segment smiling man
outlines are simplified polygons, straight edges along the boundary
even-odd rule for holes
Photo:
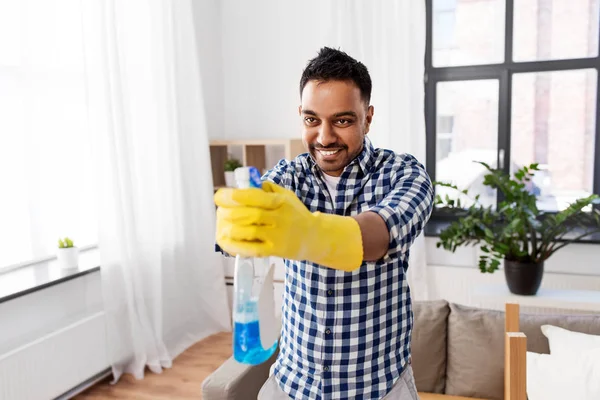
[[[261,390],[258,399],[376,399],[413,400],[418,398],[410,364],[410,346],[413,318],[410,293],[406,277],[409,261],[409,248],[428,220],[432,209],[433,191],[432,184],[422,164],[409,154],[397,154],[389,150],[374,148],[367,136],[374,114],[374,108],[370,105],[371,81],[367,68],[348,55],[335,49],[324,48],[306,66],[300,82],[302,137],[308,153],[291,160],[283,160],[264,176],[263,189],[221,189],[215,195],[217,211],[217,243],[228,253],[249,256],[277,256],[285,259],[286,273],[279,355],[272,369],[272,374]]]

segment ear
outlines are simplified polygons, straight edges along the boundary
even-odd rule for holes
[[[374,113],[374,108],[372,105],[368,107],[365,119],[365,134],[367,134],[368,133],[370,129],[370,125],[372,121]]]
[[[302,111],[302,107],[300,104],[298,107],[298,113],[301,117]]]

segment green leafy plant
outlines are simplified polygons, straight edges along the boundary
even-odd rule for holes
[[[74,243],[73,242],[70,238],[66,237],[63,239],[59,239],[58,242],[58,247],[62,249],[66,248],[70,248],[74,247]]]
[[[487,169],[483,184],[502,193],[502,201],[495,207],[482,205],[479,201],[479,194],[473,197],[469,196],[468,190],[462,190],[452,184],[435,181],[436,185],[452,189],[472,200],[468,206],[459,198],[455,199],[447,195],[443,197],[436,193],[435,204],[443,209],[459,211],[459,219],[453,222],[441,232],[437,246],[453,252],[459,247],[465,245],[482,245],[479,266],[481,272],[494,273],[503,259],[525,263],[536,263],[544,261],[561,248],[575,241],[600,231],[600,214],[595,207],[600,201],[597,194],[578,199],[563,210],[555,213],[540,211],[537,205],[536,196],[526,189],[526,185],[539,169],[537,163],[522,167],[512,177],[501,170],[491,168],[487,163],[477,162]]]
[[[242,165],[240,161],[238,159],[234,158],[230,158],[225,162],[224,166],[224,170],[227,171],[236,171],[234,170],[238,168],[243,166]]]

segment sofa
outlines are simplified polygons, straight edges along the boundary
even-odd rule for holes
[[[540,329],[542,325],[549,324],[573,331],[600,336],[600,315],[521,314],[517,304],[507,304],[504,312],[470,307],[440,300],[435,301],[417,302],[413,303],[414,323],[412,342],[412,365],[416,383],[421,400],[479,399],[504,400],[526,399],[526,351],[549,354],[548,341]],[[270,368],[277,354],[262,365],[252,367],[240,364],[231,358],[204,380],[202,387],[202,399],[207,400],[243,400],[256,399],[258,392],[268,377]]]

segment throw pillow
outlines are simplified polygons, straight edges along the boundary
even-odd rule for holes
[[[542,325],[541,328],[542,333],[547,337],[551,354],[560,357],[567,357],[574,354],[592,350],[590,349],[600,348],[600,336],[587,334],[568,330],[563,328],[551,325]]]
[[[450,310],[446,301],[420,301],[413,304],[414,321],[411,344],[412,367],[416,384],[418,391],[443,394],[445,390],[446,364],[447,338],[447,319]]]
[[[529,400],[562,400],[566,399],[593,400],[600,399],[600,347],[585,353],[575,354],[564,356],[551,355],[527,352],[527,379],[527,395]]]

